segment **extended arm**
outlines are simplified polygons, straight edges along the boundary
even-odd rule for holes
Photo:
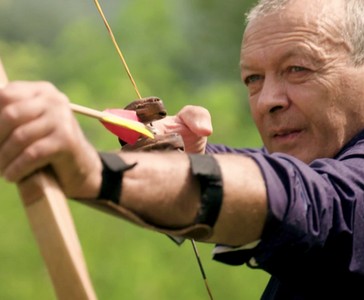
[[[70,109],[68,99],[48,83],[20,83],[11,83],[0,92],[0,125],[2,129],[0,135],[0,170],[7,180],[17,182],[34,171],[47,165],[51,165],[66,195],[71,198],[93,199],[98,195],[101,183],[101,163],[96,150],[89,143],[84,136]],[[187,154],[181,153],[121,153],[122,158],[128,163],[138,162],[136,166],[124,173],[120,204],[158,226],[167,227],[182,227],[192,224],[199,208],[200,202],[199,184],[190,171],[190,166]],[[234,155],[215,156],[222,170],[224,194],[222,207],[212,235],[208,241],[235,245],[243,244],[259,239],[267,212],[267,204],[265,186],[257,165],[250,158]]]
[[[175,228],[192,225],[194,221],[201,203],[199,181],[191,174],[190,163],[186,154],[176,153],[165,153],[161,155],[157,153],[123,153],[122,157],[126,162],[131,163],[138,162],[134,168],[125,172],[122,186],[121,205],[135,212],[150,222],[162,227]],[[267,212],[267,208],[265,186],[260,171],[254,161],[247,157],[239,155],[215,155],[222,171],[224,196],[222,207],[212,235],[208,241],[234,245],[241,245],[259,239]]]

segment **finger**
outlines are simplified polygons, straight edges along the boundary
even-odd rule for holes
[[[11,103],[21,101],[31,101],[37,97],[45,98],[58,96],[53,99],[50,98],[51,101],[58,101],[62,99],[61,95],[64,98],[66,98],[63,94],[59,92],[55,86],[48,82],[31,82],[15,81],[7,84],[7,85],[0,89],[0,109]]]
[[[12,181],[17,180],[43,166],[53,161],[55,154],[61,156],[66,152],[74,151],[77,152],[79,143],[84,137],[80,128],[68,106],[66,110],[57,108],[57,112],[49,110],[38,118],[17,127],[0,146],[0,170],[2,170],[4,177]],[[58,125],[61,118],[62,126]]]
[[[15,81],[7,84],[3,84],[0,88],[0,106],[1,108],[13,102],[26,99],[29,99],[37,95],[37,92],[41,84],[37,83],[29,82]]]
[[[2,174],[5,180],[12,182],[18,182],[27,176],[31,175],[37,170],[42,168],[48,165],[53,158],[52,154],[56,153],[56,145],[52,144],[49,139],[41,139],[36,142],[25,148],[3,169]]]
[[[0,59],[0,89],[5,86],[8,82],[8,79],[4,68]]]
[[[186,127],[197,136],[208,136],[212,134],[212,127],[211,118],[210,114],[207,109],[199,106],[194,106],[188,105],[183,108],[176,116],[181,119],[181,123],[185,124]]]
[[[0,170],[4,170],[7,166],[11,164],[15,158],[25,151],[25,149],[30,147],[34,143],[38,140],[48,137],[52,132],[52,127],[49,127],[45,118],[39,118],[24,124],[16,128],[0,146]]]
[[[41,107],[41,103],[38,101],[18,101],[8,105],[1,110],[0,115],[0,146],[4,141],[11,133],[13,131],[19,126],[37,118],[42,114]]]
[[[157,128],[160,133],[169,133],[174,132],[186,135],[203,136],[207,136],[211,135],[212,131],[211,117],[208,111],[202,107],[196,106],[186,106],[175,116],[169,116],[165,118],[158,121],[153,122],[153,125]]]
[[[8,84],[4,89],[0,89],[0,140],[0,144],[9,134],[15,128],[21,124],[31,120],[40,116],[42,112],[44,103],[41,102],[43,97],[41,90],[45,86],[47,90],[51,89],[46,84],[42,83],[18,82],[13,82]]]
[[[48,83],[44,82],[28,83],[30,82],[17,82],[9,84],[5,89],[0,90],[0,102],[3,107],[0,112],[0,145],[7,137],[11,131],[21,124],[28,122],[36,118],[38,118],[43,114],[49,118],[50,124],[69,116],[71,113],[68,99],[64,94],[59,92],[54,86]]]

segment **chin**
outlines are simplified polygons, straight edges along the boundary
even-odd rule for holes
[[[299,151],[279,151],[281,152],[292,156],[307,164],[311,163],[311,162],[317,158],[319,157],[315,155],[309,150],[300,149]]]
[[[307,164],[309,164],[313,161],[317,159],[324,158],[331,158],[335,155],[333,155],[326,153],[311,153],[308,155],[307,153],[303,153],[298,155],[292,155]]]
[[[290,155],[294,157],[307,164],[308,164],[314,160],[316,158],[311,157],[313,156],[308,156],[304,154],[291,154],[287,153]]]

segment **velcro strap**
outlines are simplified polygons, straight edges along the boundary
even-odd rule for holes
[[[196,217],[195,224],[205,224],[213,227],[217,220],[222,205],[223,195],[223,184],[220,166],[214,157],[210,155],[190,154],[189,155],[191,166],[192,174],[198,178],[200,184],[201,198],[201,205],[198,213]]]
[[[130,165],[125,162],[118,154],[114,153],[102,152],[98,152],[103,166],[102,173],[102,181],[100,191],[97,199],[111,200],[111,201],[119,205],[119,200],[121,195],[121,191],[122,181],[124,171],[128,170],[134,167],[136,163]]]

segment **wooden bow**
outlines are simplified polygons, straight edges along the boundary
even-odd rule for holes
[[[54,176],[51,169],[47,168],[36,173],[28,177],[18,184],[18,189],[32,230],[44,260],[54,288],[58,300],[96,300],[97,298],[91,282],[75,227],[67,202],[66,198]],[[123,56],[116,42],[110,27],[107,22],[98,1],[94,0],[95,4],[101,15],[108,30],[129,77],[139,98],[141,97],[135,82],[130,72]],[[192,245],[196,255],[198,262],[206,287],[210,299],[213,299],[206,278],[194,241],[192,239]],[[0,88],[7,84],[7,76],[0,59]]]
[[[30,225],[44,260],[54,288],[56,295],[59,300],[93,300],[97,298],[90,280],[80,244],[66,198],[54,177],[50,167],[28,177],[18,184],[18,189],[22,199]],[[7,79],[6,73],[0,59],[0,88],[6,85]]]

